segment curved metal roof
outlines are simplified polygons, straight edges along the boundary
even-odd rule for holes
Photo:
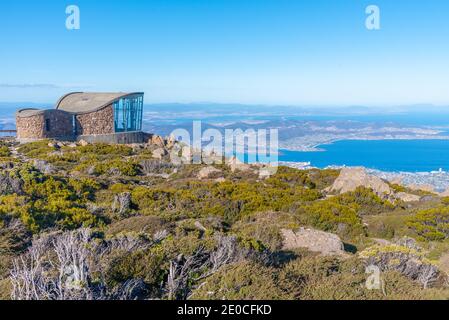
[[[27,109],[23,109],[19,110],[16,112],[17,116],[22,117],[30,117],[41,114],[45,113],[45,110],[43,110],[32,108],[25,108]]]
[[[49,109],[44,109],[26,108],[17,111],[16,114],[18,117],[23,118],[31,117],[44,114],[48,114],[54,112],[65,112],[61,110]]]
[[[56,109],[78,114],[81,113],[88,113],[97,111],[102,109],[108,106],[118,100],[127,97],[135,95],[143,95],[143,92],[127,93],[95,93],[77,92],[73,92],[68,94],[64,96],[58,101],[56,105]]]

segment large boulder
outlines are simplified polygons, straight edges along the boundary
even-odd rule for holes
[[[154,145],[158,147],[164,148],[166,143],[163,137],[157,135],[153,135],[149,140],[148,143]]]
[[[392,194],[392,191],[388,184],[378,177],[368,174],[364,168],[343,168],[340,173],[339,177],[335,181],[332,186],[327,189],[331,192],[344,193],[354,191],[359,187],[371,188],[376,194],[381,195],[388,195]]]
[[[229,167],[230,169],[233,173],[237,171],[243,171],[243,172],[251,170],[251,166],[240,161],[237,157],[234,156],[228,159],[227,159],[226,163]]]
[[[153,158],[161,160],[164,156],[168,154],[167,150],[164,148],[161,148],[157,149],[152,152],[152,156]]]
[[[297,231],[286,229],[282,229],[281,233],[284,239],[283,246],[283,250],[290,250],[304,248],[310,251],[319,253],[323,255],[345,255],[344,245],[340,238],[337,235],[318,230],[306,228],[301,228]]]
[[[199,172],[197,176],[198,179],[207,179],[222,172],[222,171],[212,166],[208,166],[203,168],[199,171]]]
[[[174,147],[177,142],[174,136],[172,135],[171,135],[167,138],[166,142],[166,146],[168,149],[172,149]]]
[[[354,168],[343,168],[340,173],[339,177],[334,181],[333,185],[326,189],[326,191],[340,194],[354,191],[359,187],[363,187],[370,189],[380,197],[392,201],[399,200],[405,202],[416,202],[421,200],[420,196],[404,192],[395,193],[388,183],[376,176],[368,174],[364,168],[360,167]]]
[[[395,197],[399,200],[406,202],[417,202],[421,200],[421,196],[416,195],[403,192],[399,192],[395,194]]]

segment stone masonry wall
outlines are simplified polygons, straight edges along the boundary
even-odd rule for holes
[[[34,139],[57,138],[70,138],[73,134],[72,115],[69,114],[63,111],[55,110],[49,110],[39,114],[28,117],[22,117],[18,116],[16,119],[17,135],[18,139]],[[46,123],[48,119],[49,129],[47,132]]]
[[[44,133],[44,128],[45,122],[43,113],[35,116],[27,117],[16,117],[16,121],[17,139],[41,139],[45,138]]]
[[[76,123],[77,127],[76,131],[77,135],[95,135],[110,134],[115,132],[113,108],[111,104],[110,106],[96,112],[89,113],[75,116],[77,119]]]

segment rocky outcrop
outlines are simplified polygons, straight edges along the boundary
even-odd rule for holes
[[[339,177],[335,181],[332,186],[327,189],[331,192],[344,193],[354,191],[359,187],[371,188],[376,194],[381,195],[390,195],[392,191],[388,184],[381,179],[375,176],[369,175],[364,168],[343,168],[340,173]]]
[[[149,134],[148,137],[147,146],[150,147],[160,148],[171,149],[176,146],[179,142],[173,137],[175,136],[170,136],[165,138],[161,136],[153,134]]]
[[[160,149],[157,149],[152,152],[152,156],[153,158],[161,160],[164,156],[168,154],[167,150],[163,148],[158,148]]]
[[[281,233],[284,239],[283,244],[283,250],[289,250],[304,248],[313,252],[317,252],[323,255],[344,255],[345,253],[343,243],[337,235],[313,229],[300,228],[297,232],[287,229],[282,229]]]
[[[400,193],[396,193],[395,196],[397,199],[406,202],[417,202],[421,200],[421,196],[416,195],[403,192],[398,192]]]
[[[251,170],[251,166],[242,162],[236,157],[235,156],[228,159],[227,159],[226,163],[229,167],[230,169],[233,173],[237,171],[247,171]]]
[[[259,167],[256,171],[256,172],[261,180],[269,178],[277,172],[277,167],[269,165],[259,165]]]
[[[222,171],[212,166],[207,166],[209,167],[205,167],[200,170],[197,176],[198,179],[207,179],[222,172]]]
[[[162,148],[166,146],[166,142],[162,137],[157,135],[153,135],[149,140],[148,143]]]
[[[176,144],[177,142],[174,136],[172,135],[168,137],[166,141],[166,147],[169,149],[173,148]]]
[[[360,167],[358,168],[343,168],[340,173],[339,177],[334,181],[333,185],[326,189],[326,191],[340,194],[355,191],[358,187],[362,187],[370,189],[380,197],[392,201],[399,200],[405,202],[415,202],[420,201],[421,197],[417,195],[401,192],[395,193],[388,183],[376,176],[368,174],[364,168]]]

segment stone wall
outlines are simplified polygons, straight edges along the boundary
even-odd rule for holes
[[[16,116],[16,121],[17,139],[44,139],[44,122],[45,122],[43,114],[28,117],[24,117]]]
[[[77,122],[76,134],[80,136],[89,135],[97,135],[110,134],[115,132],[113,108],[111,104],[110,106],[98,111],[90,113],[78,115],[76,116]]]
[[[23,113],[16,116],[17,138],[22,141],[29,140],[34,140],[50,138],[57,138],[69,140],[76,139],[76,136],[87,136],[110,135],[115,133],[113,105],[109,106],[96,112],[75,115],[61,110],[47,110],[30,115]],[[73,127],[73,117],[75,117],[76,127],[75,131]],[[48,123],[49,128],[46,127]]]
[[[58,110],[48,110],[32,116],[26,117],[16,116],[17,139],[27,140],[53,138],[71,138],[73,134],[72,115],[66,112]],[[49,126],[47,129],[47,120]]]

